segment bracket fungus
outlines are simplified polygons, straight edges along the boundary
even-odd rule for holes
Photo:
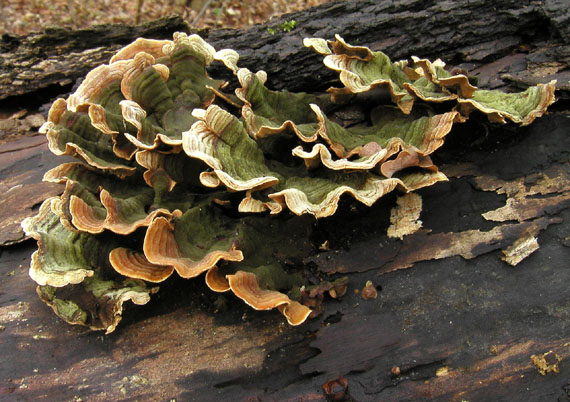
[[[327,93],[314,94],[274,91],[266,87],[267,73],[239,68],[239,55],[229,48],[217,51],[198,36],[176,33],[172,41],[140,39],[120,50],[109,63],[91,71],[71,97],[55,100],[40,131],[47,136],[52,153],[73,156],[77,162],[66,162],[46,173],[45,180],[67,184],[63,195],[46,200],[35,217],[26,219],[22,224],[27,234],[38,241],[38,249],[33,256],[29,275],[38,283],[38,295],[66,321],[112,332],[120,320],[124,301],[145,304],[160,284],[175,272],[185,279],[205,274],[206,285],[216,292],[231,292],[257,310],[277,308],[292,326],[303,323],[312,310],[299,302],[305,274],[282,262],[289,243],[296,237],[306,237],[298,226],[286,223],[305,213],[321,219],[336,213],[340,198],[349,196],[368,206],[397,188],[406,193],[446,179],[429,157],[442,144],[454,125],[465,121],[473,109],[487,114],[492,122],[529,124],[554,101],[554,82],[530,88],[523,93],[509,94],[475,88],[466,75],[448,73],[443,62],[418,59],[393,63],[384,53],[348,44],[338,35],[334,41],[306,39],[303,43],[324,56],[324,65],[338,72],[343,88],[330,88]],[[208,76],[207,67],[214,61],[223,63],[234,75],[238,86],[234,95],[224,90],[228,83]],[[362,114],[347,118],[342,115],[356,105]]]

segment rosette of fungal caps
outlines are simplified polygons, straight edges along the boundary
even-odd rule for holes
[[[65,184],[63,195],[45,200],[37,215],[22,222],[26,233],[37,240],[38,249],[31,258],[30,277],[38,283],[37,294],[66,322],[112,332],[120,321],[124,301],[144,305],[158,289],[158,284],[175,274],[187,279],[202,276],[213,292],[230,292],[256,310],[277,309],[291,325],[301,324],[311,315],[311,309],[299,302],[300,289],[305,283],[304,272],[284,263],[307,235],[304,226],[290,223],[300,215],[323,219],[335,213],[341,196],[369,206],[393,190],[408,192],[446,179],[429,157],[442,143],[454,124],[465,121],[473,109],[484,112],[492,122],[529,124],[554,101],[554,82],[513,94],[477,89],[465,75],[451,75],[440,61],[417,60],[393,63],[384,53],[346,44],[340,36],[329,42],[322,39],[305,39],[304,44],[323,55],[325,66],[338,72],[342,88],[331,88],[324,94],[293,93],[267,89],[265,72],[238,68],[238,53],[228,49],[217,51],[197,35],[176,34],[172,41],[139,39],[119,51],[108,63],[90,71],[73,95],[55,101],[41,130],[47,137],[50,150],[57,155],[67,155],[65,162],[45,174],[44,180]],[[224,89],[228,83],[208,76],[207,66],[216,60],[232,71],[238,84],[234,94]],[[368,106],[366,116],[350,116],[351,106],[364,100]],[[429,104],[445,102],[452,105],[446,113],[434,113]]]

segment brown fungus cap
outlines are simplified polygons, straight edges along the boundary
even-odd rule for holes
[[[229,282],[229,286],[234,294],[256,310],[266,310],[278,308],[291,325],[298,325],[304,322],[312,311],[307,307],[297,302],[292,300],[286,295],[277,291],[261,289],[258,284],[257,278],[255,274],[243,271],[239,271],[234,274],[226,276]]]
[[[99,219],[90,206],[80,198],[76,196],[71,196],[69,207],[70,212],[73,218],[72,222],[79,230],[91,233],[100,233],[107,229],[118,234],[129,234],[141,227],[149,226],[157,216],[173,216],[167,209],[157,209],[146,215],[141,214],[141,219],[135,219],[131,215],[127,221],[124,213],[122,213],[119,202],[106,190],[102,190],[100,194],[100,200],[107,213],[104,219]]]
[[[155,283],[161,282],[167,279],[174,271],[174,267],[170,266],[164,266],[150,263],[144,254],[125,248],[116,248],[111,251],[109,255],[110,262],[114,269],[120,274],[130,278],[141,279]]]
[[[184,278],[191,278],[199,275],[215,266],[220,260],[233,261],[243,261],[243,254],[232,245],[228,250],[214,250],[207,253],[199,259],[194,259],[190,256],[185,254],[181,249],[174,234],[175,226],[167,219],[163,217],[158,217],[152,223],[147,230],[143,245],[144,253],[149,262],[159,265],[173,266],[180,276]]]
[[[216,292],[225,292],[230,290],[230,285],[228,279],[219,272],[219,269],[216,265],[206,272],[205,279],[207,286],[212,290]]]

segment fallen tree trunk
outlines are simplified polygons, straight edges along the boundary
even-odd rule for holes
[[[27,272],[35,242],[25,242],[16,225],[24,206],[30,215],[41,198],[62,189],[38,185],[44,172],[59,162],[40,137],[20,139],[0,145],[0,200],[3,225],[2,243],[13,245],[0,249],[0,329],[3,339],[0,350],[5,358],[0,366],[0,394],[18,399],[45,400],[53,399],[114,400],[129,398],[141,400],[321,400],[328,399],[365,401],[570,400],[569,291],[570,231],[569,102],[563,98],[551,107],[550,112],[527,128],[498,127],[476,117],[450,134],[446,145],[433,156],[451,181],[419,191],[423,201],[421,219],[424,229],[401,240],[386,237],[395,195],[384,198],[371,208],[345,206],[333,217],[317,221],[312,242],[318,253],[295,264],[305,264],[327,280],[348,276],[349,290],[342,299],[324,298],[323,314],[300,327],[288,327],[277,312],[256,312],[228,297],[212,295],[199,280],[172,279],[163,284],[159,296],[143,308],[129,310],[116,332],[106,337],[64,324],[37,298]],[[329,37],[340,32],[350,41],[386,50],[393,58],[436,55],[470,70],[484,86],[493,87],[559,78],[558,98],[568,96],[568,11],[562,2],[465,2],[442,3],[403,1],[384,3],[361,1],[329,4],[243,31],[214,31],[205,33],[216,48],[233,47],[242,55],[243,66],[267,70],[272,86],[298,89],[328,86],[333,78],[322,75],[315,84],[316,68],[322,73],[321,61],[300,45],[303,36]],[[379,293],[376,299],[364,300],[360,294],[369,280]],[[279,23],[296,19],[297,25],[289,34],[279,30]],[[45,74],[23,92],[11,92],[9,96],[36,91]],[[520,257],[523,261],[511,268],[506,262]],[[17,108],[28,108],[25,98],[20,98]],[[66,79],[82,77],[74,70]],[[172,33],[164,31],[154,37],[168,37]],[[122,38],[108,47],[123,46]]]
[[[321,67],[320,58],[302,46],[302,38],[315,36],[331,39],[339,33],[348,41],[386,52],[394,61],[414,55],[431,58],[441,57],[449,64],[469,63],[468,67],[473,68],[482,63],[488,63],[514,53],[519,53],[524,56],[509,74],[514,77],[528,66],[536,71],[540,68],[550,76],[570,66],[570,15],[564,1],[485,1],[431,2],[423,0],[414,1],[378,2],[371,0],[328,2],[307,12],[293,13],[254,27],[237,30],[194,31],[179,18],[173,17],[134,27],[117,25],[103,26],[77,31],[54,29],[24,37],[4,35],[0,43],[0,99],[16,95],[28,94],[55,84],[66,85],[80,78],[97,65],[106,63],[115,51],[138,37],[157,38],[171,38],[174,31],[197,32],[218,49],[231,48],[239,52],[242,66],[255,70],[262,69],[268,72],[269,84],[276,89],[305,90],[326,89],[334,80],[334,74]],[[285,33],[283,24],[288,21],[296,21],[294,28]],[[568,90],[568,79],[566,74],[559,84]]]
[[[0,42],[0,100],[12,96],[29,94],[52,85],[64,86],[69,85],[95,67],[108,62],[110,58],[120,47],[130,43],[139,37],[158,38],[171,37],[174,32],[187,29],[187,25],[178,17],[172,17],[137,26],[113,25],[103,25],[88,29],[75,31],[67,29],[52,28],[40,33],[35,33],[25,36],[3,35]]]

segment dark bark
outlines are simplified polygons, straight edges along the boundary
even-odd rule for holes
[[[26,271],[36,244],[31,241],[0,248],[0,399],[29,400],[122,400],[325,400],[327,392],[355,401],[488,401],[570,401],[570,308],[570,269],[570,172],[569,101],[562,99],[552,106],[549,113],[526,128],[490,125],[479,115],[453,130],[444,146],[433,157],[451,181],[421,190],[423,231],[398,241],[385,235],[395,196],[387,196],[370,208],[344,204],[334,217],[315,222],[314,249],[328,240],[330,250],[303,261],[325,279],[348,275],[349,290],[341,300],[325,299],[322,315],[300,327],[289,328],[277,312],[255,312],[231,296],[216,296],[200,281],[171,278],[147,306],[129,308],[117,331],[107,337],[62,323],[38,298]],[[502,2],[493,9],[490,2],[360,2],[333,3],[244,31],[214,31],[206,34],[216,48],[233,47],[242,54],[242,65],[267,70],[273,86],[300,89],[300,84],[311,86],[312,62],[322,71],[320,59],[301,47],[301,37],[311,35],[329,38],[338,31],[350,41],[386,50],[392,57],[439,56],[466,67],[487,87],[547,80],[568,75],[568,11],[563,2]],[[46,142],[38,137],[0,144],[0,211],[4,241],[21,241],[9,221],[20,218],[20,205],[32,211],[40,194],[47,196],[57,190],[39,185],[43,173],[61,160],[47,151]],[[501,260],[501,250],[527,234],[538,238],[539,249],[513,268]],[[481,215],[509,204],[519,218],[492,222]],[[364,301],[358,292],[369,279],[378,287],[378,299]],[[266,31],[291,18],[299,22],[293,32],[270,34]],[[540,360],[561,372],[539,373]],[[532,193],[532,187],[547,182],[545,193]],[[71,80],[81,76],[75,70],[64,77]],[[331,84],[326,77],[313,87]],[[258,50],[245,50],[253,44]]]
[[[486,0],[445,2],[419,0],[415,1],[381,1],[365,0],[361,1],[344,1],[326,4],[307,13],[295,13],[269,23],[239,32],[221,30],[212,32],[207,38],[215,47],[231,47],[240,53],[244,66],[255,70],[262,69],[268,72],[269,83],[278,89],[301,90],[309,91],[328,87],[334,79],[334,74],[320,67],[320,57],[302,47],[302,38],[307,37],[320,37],[333,40],[335,34],[339,34],[349,43],[367,46],[374,50],[382,50],[395,60],[416,56],[443,59],[449,64],[469,63],[473,65],[490,62],[518,50],[523,46],[530,52],[548,40],[549,46],[555,46],[559,53],[558,61],[566,67],[570,64],[570,50],[568,46],[570,13],[564,1],[533,2],[528,0],[491,2]],[[280,32],[279,27],[284,21],[297,20],[296,28],[289,33]],[[275,36],[269,33],[268,28],[275,29]]]
[[[172,17],[137,26],[119,25],[103,25],[88,29],[75,31],[67,29],[53,28],[40,33],[35,33],[25,36],[3,35],[0,42],[0,100],[10,96],[29,94],[52,85],[65,86],[84,76],[88,71],[101,64],[107,63],[112,55],[120,48],[130,43],[139,37],[144,37],[156,39],[171,38],[175,31],[187,31],[188,27],[180,17]]]

